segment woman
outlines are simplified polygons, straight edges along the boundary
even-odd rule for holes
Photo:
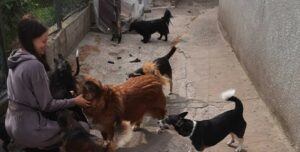
[[[19,40],[21,44],[21,48],[12,52],[8,59],[8,65],[9,69],[7,82],[9,103],[5,121],[7,132],[15,143],[26,148],[31,148],[48,149],[60,143],[62,136],[60,132],[60,128],[57,122],[49,120],[42,115],[43,112],[52,112],[68,108],[77,105],[84,107],[89,106],[89,101],[85,100],[81,95],[71,99],[57,100],[52,98],[49,89],[47,72],[50,69],[45,59],[45,53],[48,37],[47,28],[37,21],[28,17],[24,17],[18,27],[18,32]]]

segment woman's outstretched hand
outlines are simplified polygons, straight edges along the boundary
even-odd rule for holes
[[[81,107],[89,107],[91,103],[91,102],[83,98],[82,95],[79,95],[73,99],[75,99],[75,104]]]

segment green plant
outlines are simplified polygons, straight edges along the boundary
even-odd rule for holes
[[[6,50],[13,48],[13,46],[9,45],[16,39],[17,31],[17,27],[18,23],[23,15],[27,13],[32,5],[34,5],[31,0],[1,0],[0,3],[0,10],[2,15],[0,16],[3,22],[3,31],[5,36],[4,41],[6,48]]]
[[[54,16],[55,11],[53,5],[49,5],[51,6],[39,7],[33,8],[31,12],[33,16],[34,16],[40,21],[44,24],[49,27],[53,25],[55,22],[55,14]]]

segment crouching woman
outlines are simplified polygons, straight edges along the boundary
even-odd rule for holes
[[[18,25],[18,35],[21,46],[21,48],[12,52],[8,59],[8,67],[9,69],[7,81],[7,87],[9,102],[8,108],[5,121],[5,126],[7,131],[13,142],[28,149],[28,152],[30,148],[39,149],[53,149],[52,152],[60,151],[56,148],[60,143],[62,139],[61,130],[57,122],[48,119],[41,113],[48,112],[52,112],[69,108],[76,105],[83,107],[89,106],[89,101],[85,100],[81,95],[71,99],[55,100],[51,95],[48,82],[48,77],[46,71],[48,71],[49,67],[45,59],[45,52],[47,44],[48,36],[47,28],[37,21],[28,16],[23,18]]]

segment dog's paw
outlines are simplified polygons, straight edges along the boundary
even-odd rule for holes
[[[141,129],[141,127],[137,125],[134,125],[133,127],[133,131],[140,131]]]
[[[157,128],[159,129],[156,129],[156,133],[158,134],[162,134],[162,133],[166,132],[166,129],[161,128]]]
[[[142,39],[141,41],[144,43],[147,43],[149,40]]]
[[[235,152],[242,152],[242,147],[239,147],[235,149]]]

